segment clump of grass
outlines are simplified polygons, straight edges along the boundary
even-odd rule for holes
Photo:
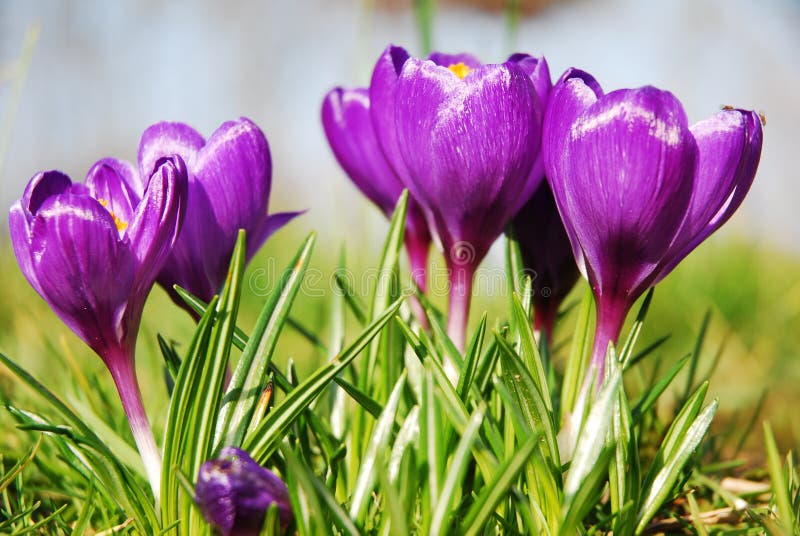
[[[782,464],[770,429],[765,430],[769,475],[743,472],[744,461],[725,456],[738,450],[757,420],[751,413],[746,425],[707,436],[719,403],[709,399],[709,380],[701,359],[711,324],[704,320],[696,340],[677,359],[662,342],[638,343],[643,328],[662,330],[659,317],[648,311],[659,303],[650,292],[643,302],[622,346],[609,349],[605,382],[599,391],[585,381],[589,359],[592,301],[588,291],[570,311],[571,341],[551,349],[532,333],[528,282],[508,277],[513,293],[504,316],[492,321],[484,314],[463,353],[459,352],[444,332],[441,313],[423,298],[431,332],[421,329],[403,304],[398,265],[406,206],[401,201],[378,263],[377,277],[367,301],[355,296],[342,278],[330,304],[330,341],[304,326],[303,309],[294,308],[312,253],[314,235],[308,237],[273,285],[249,334],[238,327],[238,308],[246,279],[241,235],[225,289],[208,305],[183,292],[184,297],[202,316],[190,341],[155,340],[163,364],[145,371],[168,408],[160,436],[164,457],[161,505],[154,503],[120,411],[94,374],[73,367],[76,388],[64,398],[3,354],[0,359],[39,399],[5,393],[6,408],[18,427],[11,437],[15,448],[38,441],[16,464],[0,471],[1,527],[15,533],[45,529],[54,534],[109,530],[202,534],[210,531],[193,502],[193,484],[200,465],[228,445],[243,447],[257,462],[272,468],[288,482],[296,533],[381,534],[541,534],[682,532],[798,530],[798,476],[791,453]],[[329,358],[315,370],[300,372],[295,362],[277,364],[279,341],[288,335]],[[448,360],[459,370],[455,382],[444,371]],[[263,531],[268,534],[280,530],[273,516]],[[509,240],[509,259],[518,254]]]

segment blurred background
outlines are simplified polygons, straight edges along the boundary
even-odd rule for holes
[[[427,47],[450,52],[471,51],[485,62],[499,62],[515,51],[546,55],[554,79],[570,65],[587,69],[608,89],[649,84],[670,90],[683,102],[692,123],[727,105],[760,110],[766,114],[765,141],[759,173],[748,198],[731,222],[685,261],[658,289],[644,339],[653,340],[669,332],[672,338],[657,352],[667,364],[691,350],[706,310],[712,313],[700,372],[717,364],[710,391],[721,400],[719,426],[748,419],[766,392],[761,416],[773,422],[784,448],[800,444],[800,421],[792,415],[800,399],[800,321],[800,181],[797,148],[800,113],[796,89],[800,84],[800,3],[796,0],[676,0],[669,2],[639,2],[635,0],[474,0],[426,2],[416,8],[410,0],[249,0],[234,2],[207,0],[82,0],[1,0],[0,15],[0,212],[4,215],[35,171],[58,168],[80,181],[92,163],[105,155],[134,160],[141,131],[157,120],[179,120],[192,125],[207,136],[224,120],[244,115],[261,125],[270,141],[274,161],[272,211],[309,209],[308,213],[274,236],[250,268],[277,275],[310,229],[320,233],[314,262],[321,275],[321,294],[301,296],[297,314],[308,328],[325,335],[330,274],[342,250],[355,273],[375,264],[387,226],[381,214],[358,193],[338,167],[324,139],[319,119],[320,100],[333,85],[366,86],[377,56],[390,41],[421,55]],[[8,244],[5,215],[0,222],[0,350],[40,374],[52,374],[55,382],[67,383],[64,374],[53,374],[53,363],[69,363],[103,376],[102,364],[62,326],[21,277]],[[184,343],[193,329],[189,318],[171,306],[161,289],[155,291],[145,315],[139,361],[140,370],[159,363],[153,337],[157,331]],[[280,349],[282,363],[290,356],[309,367],[326,358],[294,333],[287,333]],[[485,308],[502,318],[506,298],[483,292],[474,304],[473,317]],[[244,312],[246,327],[263,301],[264,289],[252,284]],[[21,396],[7,373],[0,370],[0,396]],[[484,263],[487,270],[503,266],[501,240]],[[163,408],[164,396],[154,395],[151,409]]]

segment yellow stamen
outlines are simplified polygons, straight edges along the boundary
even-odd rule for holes
[[[98,201],[102,206],[106,208],[112,217],[117,228],[121,232],[125,230],[128,226],[128,223],[123,221],[119,218],[117,216],[113,211],[108,208],[109,204],[108,201],[102,198],[99,198]]]
[[[448,69],[461,79],[463,79],[474,69],[461,62],[453,64],[448,66]]]

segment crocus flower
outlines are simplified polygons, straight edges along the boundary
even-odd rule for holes
[[[456,344],[463,348],[474,272],[493,242],[542,180],[542,174],[531,173],[539,156],[541,125],[545,99],[538,93],[543,85],[537,81],[547,70],[543,59],[517,54],[503,64],[483,65],[471,55],[432,54],[427,61],[411,57],[401,47],[389,46],[379,59],[374,70],[369,92],[373,125],[387,160],[422,208],[436,241],[445,254],[450,280],[450,302],[448,332]]]
[[[535,329],[540,330],[548,341],[552,341],[552,333],[559,307],[578,279],[579,273],[565,229],[558,211],[549,185],[545,181],[537,190],[531,198],[514,217],[513,224],[525,269],[531,272],[532,279]]]
[[[143,406],[134,367],[135,344],[144,304],[156,277],[178,235],[186,201],[187,181],[186,167],[180,157],[170,156],[154,162],[153,171],[143,181],[129,163],[111,159],[100,160],[91,168],[84,184],[73,184],[69,177],[58,171],[41,172],[32,178],[21,197],[10,209],[9,223],[13,247],[21,269],[30,283],[65,324],[101,357],[112,375],[152,486],[157,497],[160,483],[160,457]]]
[[[584,72],[569,69],[555,85],[546,113],[543,141],[545,168],[578,265],[592,287],[596,299],[597,323],[592,361],[602,380],[607,343],[616,342],[630,306],[645,290],[667,275],[682,258],[726,221],[740,205],[754,178],[762,147],[762,130],[758,115],[753,111],[726,109],[690,127],[681,103],[670,93],[651,87],[618,90],[605,95],[596,80]]]
[[[332,150],[339,163],[353,182],[387,217],[391,217],[399,197],[405,187],[385,157],[378,143],[371,120],[369,94],[367,88],[347,89],[336,87],[328,93],[323,102],[321,115],[324,130]],[[431,238],[423,213],[418,204],[411,197],[408,204],[408,211],[406,220],[405,245],[409,258],[413,279],[422,292],[426,290],[427,261]]]
[[[218,292],[225,278],[239,228],[244,229],[247,237],[247,261],[257,252],[270,235],[296,216],[298,212],[273,214],[269,215],[267,211],[270,193],[272,165],[268,143],[262,131],[251,121],[245,118],[222,124],[207,141],[195,130],[182,123],[161,122],[151,126],[143,133],[139,149],[139,171],[145,177],[162,155],[174,153],[180,155],[186,163],[189,172],[188,195],[188,208],[184,225],[173,250],[158,276],[158,281],[180,306],[188,308],[173,290],[173,285],[179,285],[201,299],[208,301]]]
[[[288,490],[284,482],[272,472],[256,463],[245,451],[234,447],[224,447],[220,453],[220,457],[205,462],[200,468],[195,492],[195,499],[207,522],[215,527],[224,536],[246,536],[259,534],[268,508],[274,503],[277,505],[281,527],[285,530],[291,523],[293,517],[289,501]]]

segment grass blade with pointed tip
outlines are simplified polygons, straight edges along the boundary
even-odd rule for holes
[[[258,463],[264,463],[273,452],[297,416],[332,382],[334,377],[352,362],[364,348],[380,331],[399,308],[402,298],[395,302],[364,330],[358,338],[333,360],[310,376],[307,380],[288,393],[285,399],[268,413],[255,429],[251,430],[245,438],[244,447]]]
[[[383,410],[376,422],[366,451],[361,461],[361,467],[352,496],[349,512],[351,518],[358,520],[362,515],[366,507],[368,499],[376,480],[376,472],[384,469],[376,466],[376,459],[381,451],[386,449],[395,420],[402,390],[405,383],[404,373],[397,381]]]
[[[244,437],[259,398],[268,378],[267,370],[280,334],[294,300],[298,292],[309,261],[315,238],[313,232],[307,238],[283,274],[276,288],[263,308],[259,318],[230,380],[216,425],[215,442],[217,449],[227,445],[239,446]]]
[[[469,510],[462,524],[466,528],[464,536],[476,536],[483,533],[483,528],[494,512],[496,507],[508,494],[509,490],[513,485],[524,468],[540,440],[538,435],[534,434],[521,444],[516,452],[502,463],[493,477],[484,487]]]
[[[716,400],[704,409],[692,423],[685,433],[680,436],[680,441],[674,446],[662,467],[655,477],[637,517],[636,534],[641,534],[649,522],[672,491],[683,467],[697,448],[705,436],[716,412],[718,404]]]

